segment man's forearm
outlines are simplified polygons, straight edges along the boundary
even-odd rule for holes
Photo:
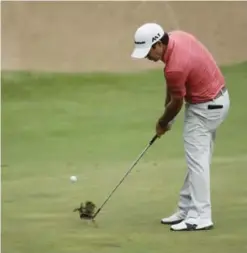
[[[167,91],[166,95],[165,106],[166,107],[169,103],[171,101],[171,97],[168,91]]]
[[[164,127],[162,126],[166,127],[169,123],[169,122],[173,120],[179,112],[181,110],[183,102],[179,100],[180,101],[174,100],[170,100],[170,101],[167,105],[165,109],[165,111],[163,115],[160,119],[159,121],[161,126]]]

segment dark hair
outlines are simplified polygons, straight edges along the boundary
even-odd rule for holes
[[[168,33],[164,33],[164,34],[161,39],[151,46],[154,48],[155,48],[156,45],[160,40],[162,44],[167,46],[169,42],[169,37]]]

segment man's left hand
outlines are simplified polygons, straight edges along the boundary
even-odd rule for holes
[[[156,124],[156,135],[159,137],[163,135],[172,128],[171,127],[169,124],[165,126],[161,126],[163,125],[159,122],[161,121],[159,119],[158,122]]]

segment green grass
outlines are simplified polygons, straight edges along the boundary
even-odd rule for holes
[[[18,73],[2,72],[2,253],[77,253],[81,252],[122,253],[164,252],[171,253],[187,252],[194,253],[216,252],[221,253],[243,253],[247,251],[246,231],[247,197],[246,179],[247,175],[247,99],[247,62],[235,66],[223,68],[231,98],[231,109],[228,119],[221,127],[218,133],[212,168],[212,193],[213,215],[216,228],[208,232],[184,233],[171,233],[168,226],[163,226],[159,223],[161,218],[169,214],[174,210],[186,168],[183,155],[182,125],[183,113],[179,115],[173,130],[156,142],[135,168],[107,205],[98,216],[97,226],[80,220],[72,210],[81,202],[89,199],[100,205],[152,137],[154,133],[154,126],[162,111],[164,100],[164,84],[162,71],[154,71],[138,74],[89,74],[81,75]],[[76,184],[71,184],[68,177],[72,175],[77,175],[79,180]]]

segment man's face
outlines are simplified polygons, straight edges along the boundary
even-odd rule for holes
[[[164,50],[164,47],[162,43],[161,42],[157,42],[155,46],[151,47],[151,48],[147,56],[146,57],[148,60],[156,62],[162,59],[163,54]]]

